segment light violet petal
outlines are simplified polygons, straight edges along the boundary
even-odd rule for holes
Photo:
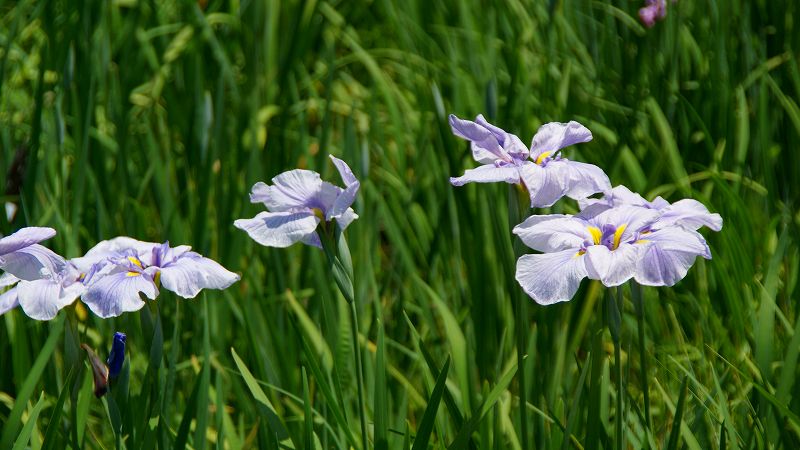
[[[471,142],[471,148],[474,159],[482,164],[490,164],[497,160],[510,161],[511,157],[504,152],[495,134],[489,129],[475,122],[461,119],[451,114],[449,117],[449,121],[453,134],[461,138]],[[477,117],[481,119],[482,115]]]
[[[66,262],[63,258],[47,248],[37,244],[33,244],[2,256],[0,259],[0,268],[22,280],[27,280],[29,281],[39,279],[49,275],[59,273],[65,266]]]
[[[284,248],[304,239],[315,231],[320,220],[312,211],[304,211],[300,212],[261,212],[252,219],[237,219],[233,225],[247,232],[250,237],[260,244],[266,246]]]
[[[585,198],[589,195],[599,192],[607,192],[611,191],[611,185],[608,177],[603,170],[594,165],[575,161],[568,160],[563,162],[567,165],[569,171],[569,178],[566,195],[576,200]]]
[[[602,245],[595,245],[591,246],[586,249],[586,269],[589,278],[599,280],[607,287],[617,286],[632,278],[636,273],[637,268],[641,258],[641,252],[644,246],[631,244],[622,244],[617,249],[612,251]]]
[[[641,238],[646,246],[641,263],[637,270],[636,279],[640,284],[655,286],[671,286],[683,279],[694,262],[697,256],[702,256],[707,259],[711,258],[710,250],[702,236],[695,231],[673,227],[642,235]]]
[[[0,256],[4,255],[51,238],[57,233],[54,229],[45,227],[27,227],[21,229],[14,233],[6,237],[0,238]]]
[[[338,171],[343,181],[345,186],[349,186],[353,184],[358,182],[351,169],[348,164],[344,161],[331,155],[328,155],[334,164]]]
[[[574,296],[580,285],[581,281],[587,274],[583,257],[573,250],[566,250],[560,252],[529,255],[524,255],[519,258],[516,268],[516,279],[522,287],[524,291],[538,303],[544,305],[548,305],[558,302],[568,301]]]
[[[159,243],[140,241],[126,236],[121,236],[99,242],[82,257],[73,258],[69,261],[82,272],[89,272],[94,265],[113,257],[118,257],[124,252],[129,251],[133,252],[141,257],[152,252],[152,249],[160,245]]]
[[[531,163],[524,164],[520,171],[522,179],[529,192],[531,203],[531,207],[547,207],[551,206],[565,195],[567,191],[569,179],[568,169],[563,161],[550,161],[544,167]]]
[[[273,185],[268,186],[261,182],[254,185],[251,194],[251,201],[255,203],[262,202],[271,212],[279,212],[286,211],[300,207],[314,207],[309,205],[314,202],[318,195],[322,185],[321,177],[317,172],[301,169],[294,169],[277,175],[272,179]]]
[[[145,306],[145,302],[140,298],[140,293],[151,299],[155,299],[158,295],[158,289],[150,276],[146,273],[133,275],[125,271],[116,270],[109,274],[98,278],[90,284],[81,298],[93,313],[102,318],[116,317],[125,312],[130,312],[138,310]]]
[[[16,287],[14,287],[0,294],[0,315],[4,314],[19,305],[17,294]]]
[[[160,270],[161,275],[160,279],[164,288],[184,298],[193,298],[203,289],[225,289],[241,278],[237,274],[229,271],[215,261],[201,256],[195,252],[190,252]]]
[[[695,230],[705,226],[714,231],[720,231],[722,227],[723,221],[720,215],[715,213],[710,213],[706,207],[701,203],[693,199],[684,199],[661,209],[662,214],[657,223],[657,227],[667,227],[672,225],[676,225]]]
[[[520,183],[520,175],[517,166],[509,166],[497,167],[492,164],[487,164],[476,168],[466,170],[464,175],[460,177],[450,177],[450,183],[455,186],[461,186],[469,182],[486,183],[497,182],[516,183]]]
[[[81,283],[73,283],[65,287],[57,280],[45,279],[31,281],[21,281],[16,287],[19,303],[26,315],[35,320],[51,320],[57,315],[58,311],[74,302],[83,292],[85,288]]]
[[[0,288],[3,288],[11,286],[15,284],[20,281],[19,278],[16,277],[11,274],[6,272],[0,275]]]
[[[516,135],[509,133],[502,129],[488,122],[484,117],[485,116],[479,114],[476,118],[475,123],[485,128],[490,131],[504,151],[521,159],[527,159],[529,152],[529,150]]]
[[[341,230],[345,229],[355,220],[359,217],[352,208],[348,208],[343,214],[336,218],[336,222]],[[319,242],[316,233],[312,234],[317,238],[316,241],[312,240],[314,242]],[[321,244],[319,245],[312,244],[310,245],[321,246]]]
[[[586,240],[591,240],[591,235],[588,230],[588,224],[584,221],[566,215],[555,214],[551,215],[537,215],[531,216],[513,229],[513,233],[519,236],[525,245],[542,252],[553,252],[571,249],[576,253]]]
[[[592,140],[592,134],[588,129],[576,121],[571,121],[567,123],[553,122],[542,125],[533,138],[530,151],[531,158],[535,160],[544,152],[551,152],[552,155],[557,151],[565,147],[578,143],[584,143]]]

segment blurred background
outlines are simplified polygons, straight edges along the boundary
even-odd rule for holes
[[[624,379],[616,380],[605,365],[600,408],[590,408],[583,371],[605,289],[587,280],[571,302],[543,309],[530,301],[526,370],[529,448],[581,448],[598,422],[601,446],[609,448],[615,418],[624,417],[627,448],[670,446],[674,422],[683,448],[798,448],[800,444],[800,387],[797,383],[800,330],[797,302],[800,151],[800,30],[794,16],[800,4],[793,1],[668,1],[665,18],[647,29],[638,17],[643,0],[483,1],[286,1],[0,0],[0,189],[16,213],[0,220],[4,235],[22,226],[52,226],[59,234],[46,244],[66,257],[80,256],[98,241],[122,234],[147,241],[187,244],[243,276],[226,292],[209,291],[192,301],[165,292],[143,311],[103,322],[78,306],[65,309],[53,323],[39,323],[14,310],[0,319],[0,422],[4,422],[2,444],[13,443],[43,392],[40,416],[29,431],[32,447],[143,448],[199,448],[358,447],[358,411],[347,308],[330,279],[322,251],[298,245],[285,250],[260,247],[231,223],[264,209],[248,202],[249,187],[292,168],[310,168],[341,184],[327,154],[346,159],[363,185],[354,208],[361,217],[346,232],[353,256],[367,391],[366,415],[372,440],[405,449],[418,432],[439,371],[450,358],[448,381],[429,443],[434,449],[464,443],[472,448],[521,448],[519,380],[505,377],[516,362],[513,297],[517,289],[505,185],[450,186],[448,179],[475,165],[467,143],[451,135],[447,114],[469,119],[479,114],[529,143],[540,124],[577,119],[594,133],[594,141],[566,149],[565,156],[602,166],[615,185],[624,184],[648,198],[696,198],[726,220],[721,233],[706,233],[714,259],[699,261],[675,288],[645,288],[645,327],[652,426],[646,428],[635,315],[628,301],[623,318]],[[115,423],[106,402],[91,397],[91,380],[76,343],[87,342],[105,356],[114,330],[128,333],[130,383]],[[247,384],[231,352],[232,347],[259,383]],[[548,211],[572,213],[577,205],[566,199]],[[626,410],[615,411],[615,396],[624,395]],[[261,388],[271,407],[254,397]],[[124,424],[116,442],[113,423]],[[679,402],[684,379],[689,393]]]

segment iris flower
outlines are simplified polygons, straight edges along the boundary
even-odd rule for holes
[[[656,22],[665,18],[667,5],[665,0],[646,0],[646,6],[639,10],[639,18],[645,26],[649,28],[653,26]]]
[[[41,278],[43,272],[52,274],[60,271],[64,264],[64,259],[50,250],[37,243],[52,238],[57,232],[51,228],[41,227],[26,227],[8,236],[0,238],[0,269],[22,280],[35,280]]]
[[[696,213],[698,203],[690,202],[662,205],[658,207],[649,207],[626,204],[608,208],[588,207],[578,216],[558,215],[532,216],[513,230],[529,247],[545,253],[523,256],[518,260],[516,278],[526,292],[539,303],[544,305],[570,300],[577,290],[582,279],[586,277],[599,280],[606,286],[617,286],[632,278],[641,284],[655,286],[672,286],[683,278],[698,255],[710,260],[711,253],[705,240],[696,230],[701,222],[721,223],[719,216],[710,214],[706,217]]]
[[[86,287],[82,300],[95,314],[103,318],[114,317],[126,312],[140,310],[144,305],[140,293],[151,299],[155,299],[159,292],[158,284],[184,298],[194,298],[203,288],[224,289],[239,280],[239,276],[212,260],[192,251],[190,246],[170,247],[168,241],[162,244],[138,241],[127,237],[117,238],[100,242],[83,257],[72,260],[83,273],[87,274]]]
[[[0,300],[0,315],[19,305],[27,316],[36,320],[52,320],[60,310],[74,302],[86,290],[83,281],[85,274],[81,274],[71,262],[65,261],[59,268],[57,272],[51,272],[45,269],[39,279],[30,281],[17,279],[7,273],[1,278],[10,277],[5,281],[0,280],[0,287],[15,285],[3,294]]]
[[[473,121],[463,120],[451,114],[449,120],[454,135],[471,142],[472,157],[482,165],[474,169],[468,169],[463,176],[449,179],[453,185],[460,186],[470,182],[502,182],[525,185],[529,193],[532,207],[550,207],[563,196],[580,199],[597,192],[605,192],[612,189],[607,175],[597,166],[570,160],[562,156],[561,149],[574,144],[588,142],[592,139],[592,134],[587,128],[575,121],[564,123],[552,122],[541,126],[533,138],[530,148],[525,147],[519,138],[487,122],[481,114]]]
[[[254,240],[264,246],[284,248],[299,242],[322,248],[316,229],[321,222],[330,222],[335,220],[342,231],[359,216],[351,208],[360,185],[348,165],[340,159],[330,156],[344,183],[344,189],[322,180],[320,174],[311,170],[296,169],[281,173],[272,179],[272,186],[261,182],[256,183],[251,190],[250,199],[252,203],[263,203],[268,210],[260,213],[251,219],[237,219],[233,225],[243,230]]]

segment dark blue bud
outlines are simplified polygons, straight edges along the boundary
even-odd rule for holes
[[[114,335],[112,346],[107,360],[107,364],[109,368],[109,376],[112,378],[116,378],[119,374],[123,365],[125,357],[125,352],[126,334],[117,331]]]

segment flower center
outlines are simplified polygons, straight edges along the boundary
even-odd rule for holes
[[[617,227],[609,224],[603,226],[602,231],[599,227],[592,226],[586,227],[592,238],[592,245],[604,245],[610,250],[616,250],[620,245],[622,236],[627,228],[627,224],[624,224]]]
[[[543,161],[550,156],[551,152],[550,151],[546,151],[546,152],[541,153],[537,158],[535,162],[538,165],[542,165]]]

